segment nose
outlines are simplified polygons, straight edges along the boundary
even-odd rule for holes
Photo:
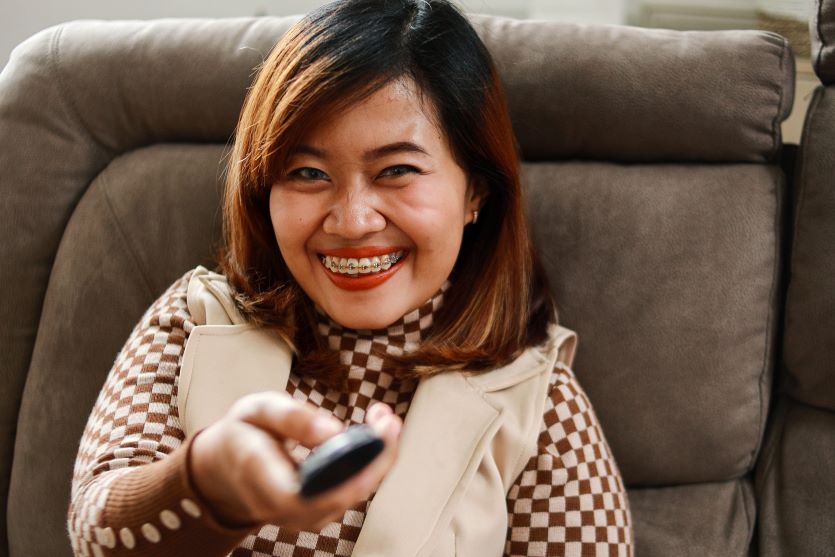
[[[341,189],[336,200],[330,210],[323,223],[324,233],[337,235],[350,240],[358,240],[372,233],[382,231],[386,226],[386,219],[375,207],[375,196],[366,186],[357,184],[351,187]]]

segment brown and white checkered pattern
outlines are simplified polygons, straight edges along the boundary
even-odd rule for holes
[[[353,330],[344,328],[318,311],[318,332],[327,339],[330,349],[339,351],[341,363],[349,367],[346,391],[332,389],[312,378],[299,376],[291,372],[286,390],[296,399],[309,402],[331,413],[347,425],[364,423],[366,411],[372,403],[380,401],[389,404],[401,418],[405,417],[418,382],[413,379],[399,381],[382,369],[381,355],[386,353],[396,355],[414,350],[420,343],[422,334],[432,325],[433,315],[442,305],[443,294],[450,286],[446,282],[439,292],[420,307],[408,313],[394,324],[383,330]],[[313,557],[350,556],[360,533],[370,498],[347,511],[340,520],[329,524],[320,532],[293,532],[271,525],[264,527],[256,535],[251,535],[232,553],[232,557],[257,556]],[[298,444],[290,451],[299,462],[308,455],[310,450]]]
[[[164,458],[182,444],[184,437],[177,412],[177,382],[184,345],[193,326],[185,299],[191,270],[175,282],[145,313],[116,359],[84,430],[74,470],[68,528],[76,555],[102,555],[98,531],[113,481],[133,468]],[[570,370],[555,368],[550,399],[540,437],[539,451],[511,489],[508,500],[509,524],[506,552],[511,555],[631,555],[630,516],[620,477],[594,415]],[[363,423],[367,408],[376,400],[390,404],[401,417],[405,416],[417,384],[415,380],[397,381],[382,369],[380,353],[401,354],[415,349],[441,303],[448,282],[435,297],[384,331],[346,330],[320,313],[319,331],[349,368],[346,391],[333,390],[311,378],[290,374],[287,388],[294,398],[312,403],[349,424]],[[234,557],[310,556],[315,557],[350,556],[363,524],[369,500],[359,504],[320,532],[294,532],[271,524],[246,537],[230,555]],[[309,451],[300,444],[292,450],[295,457],[302,460]]]
[[[94,406],[83,434],[74,468],[68,517],[68,529],[73,547],[79,555],[98,555],[102,553],[95,527],[100,526],[110,486],[121,474],[129,472],[130,468],[162,459],[181,445],[185,437],[177,413],[176,386],[182,353],[188,335],[194,326],[186,304],[187,285],[191,274],[190,270],[175,282],[145,313],[118,355]]]
[[[623,557],[631,556],[633,547],[630,510],[620,475],[593,409],[571,370],[558,362],[551,377],[551,385],[538,441],[539,453],[532,457],[508,494],[508,529],[505,556]]]

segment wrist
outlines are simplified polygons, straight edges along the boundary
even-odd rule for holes
[[[216,463],[207,450],[207,445],[212,442],[211,436],[202,435],[207,429],[202,429],[195,433],[189,446],[187,458],[187,472],[191,486],[196,496],[219,525],[229,529],[254,528],[261,523],[248,516],[247,510],[242,504],[238,505],[230,504],[235,498],[233,491],[227,487],[214,471],[212,467]]]

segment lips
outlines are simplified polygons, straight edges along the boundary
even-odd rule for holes
[[[344,290],[353,291],[370,289],[381,285],[394,275],[402,266],[404,261],[410,253],[402,247],[391,247],[369,246],[365,247],[329,249],[318,252],[323,271],[336,287]]]

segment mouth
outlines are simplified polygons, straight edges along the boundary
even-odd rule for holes
[[[363,248],[351,249],[330,250],[317,254],[326,276],[338,287],[345,290],[364,290],[376,287],[388,280],[402,267],[402,263],[410,253],[406,250],[399,248]]]

